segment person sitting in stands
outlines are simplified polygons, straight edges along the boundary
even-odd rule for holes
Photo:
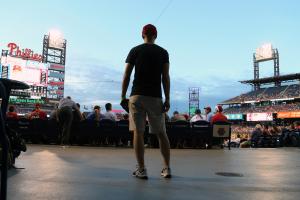
[[[300,130],[300,121],[296,121],[295,123],[294,121],[294,125],[295,129],[296,129]]]
[[[186,121],[189,121],[190,120],[190,116],[186,113],[185,112],[182,116],[184,117]]]
[[[17,120],[19,118],[16,112],[15,111],[15,107],[13,106],[9,106],[9,109],[7,110],[9,110],[6,115],[7,120],[8,119]]]
[[[255,129],[251,132],[250,137],[250,139],[241,143],[240,146],[242,148],[247,148],[251,146],[251,143],[255,144],[256,146],[258,142],[260,137],[263,135],[262,130],[262,126],[260,124],[256,124]]]
[[[35,108],[31,114],[30,113],[29,119],[38,119],[45,120],[47,119],[47,115],[46,112],[45,112],[42,110],[41,109],[40,104],[36,103],[38,104],[35,104]]]
[[[196,109],[195,111],[195,115],[191,118],[190,122],[193,123],[191,122],[202,121],[203,119],[203,117],[201,115],[201,110],[200,109]]]
[[[116,121],[116,116],[112,111],[112,104],[110,103],[106,103],[108,104],[105,104],[106,113],[104,115],[104,119],[109,119],[113,121]]]
[[[236,138],[231,141],[230,145],[235,147],[239,147],[241,140],[240,134],[237,134]]]
[[[259,124],[258,123],[255,127],[255,128],[252,132],[250,136],[250,140],[253,142],[257,142],[260,136],[261,137],[263,135],[262,128],[263,127]]]
[[[263,136],[270,136],[271,134],[269,130],[269,126],[268,125],[264,125],[263,128],[262,132]]]
[[[95,106],[94,107],[94,111],[90,113],[87,117],[87,120],[92,121],[99,121],[104,118],[104,116],[101,112],[101,107],[97,105]]]
[[[173,113],[173,117],[171,118],[171,122],[182,121],[186,121],[185,117],[182,115],[180,115],[178,111],[174,111]]]
[[[207,106],[203,109],[205,109],[205,114],[203,118],[205,118],[203,119],[209,122],[211,122],[211,120],[213,116],[213,114],[211,112],[211,107],[209,106]]]
[[[80,117],[79,115],[78,117],[79,113],[76,113],[76,111],[72,111],[74,112],[74,114],[75,121],[80,121],[82,118],[83,120],[87,118],[85,116],[80,110],[80,105],[81,104],[77,103],[76,104],[78,108],[80,113]]]
[[[270,134],[273,136],[277,136],[281,134],[281,130],[275,125],[273,125],[270,130]]]
[[[221,105],[217,105],[215,108],[216,114],[212,117],[211,122],[211,124],[218,122],[228,122],[227,117],[222,113],[223,109]]]

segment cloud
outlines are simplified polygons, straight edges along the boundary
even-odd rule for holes
[[[122,108],[119,105],[121,90],[121,83],[123,72],[109,63],[95,59],[89,59],[78,59],[70,60],[66,68],[65,87],[65,95],[71,96],[82,105],[86,105],[90,108],[93,105],[97,105],[104,106],[105,103],[109,102],[113,104],[114,108],[118,109]],[[178,110],[181,112],[188,112],[189,87],[200,87],[200,107],[207,105],[213,106],[220,102],[237,95],[246,90],[246,88],[230,77],[214,73],[210,76],[205,76],[201,78],[189,77],[171,76],[171,111]],[[130,94],[131,86],[130,84],[127,94]]]

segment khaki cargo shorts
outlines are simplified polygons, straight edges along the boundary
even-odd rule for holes
[[[158,134],[165,134],[166,132],[165,121],[165,116],[163,112],[162,113],[163,107],[163,103],[161,98],[152,97],[140,95],[135,95],[130,97],[129,102],[129,120],[130,124],[129,129],[132,131],[137,130],[138,133],[144,133],[145,131],[146,121],[146,117],[148,117],[149,127],[149,133]]]

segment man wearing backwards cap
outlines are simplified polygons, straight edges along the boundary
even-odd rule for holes
[[[122,86],[122,95],[121,93],[122,103],[126,98],[126,94],[130,80],[130,78],[133,68],[135,69],[133,84],[129,102],[130,130],[133,130],[134,134],[134,139],[133,144],[136,157],[138,163],[137,168],[132,175],[138,178],[147,179],[147,172],[144,163],[144,134],[146,122],[146,116],[148,116],[150,132],[157,134],[164,163],[164,167],[160,175],[166,178],[171,178],[170,161],[170,147],[169,140],[166,134],[164,112],[168,112],[170,105],[170,94],[169,59],[167,51],[154,43],[157,36],[157,32],[156,27],[151,24],[149,24],[143,27],[142,34],[145,43],[132,48],[127,57],[125,71]],[[163,86],[165,97],[165,102],[162,101],[162,95],[161,82]]]
[[[226,116],[222,114],[223,109],[221,105],[217,105],[215,108],[216,113],[212,118],[211,122],[212,124],[216,122],[226,122],[228,121]]]

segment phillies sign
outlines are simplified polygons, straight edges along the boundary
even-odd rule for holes
[[[32,60],[41,62],[43,57],[42,56],[42,55],[35,53],[30,49],[26,48],[27,49],[20,49],[18,45],[14,43],[10,43],[6,46],[10,49],[8,49],[9,55],[15,57],[19,57],[26,60]]]

